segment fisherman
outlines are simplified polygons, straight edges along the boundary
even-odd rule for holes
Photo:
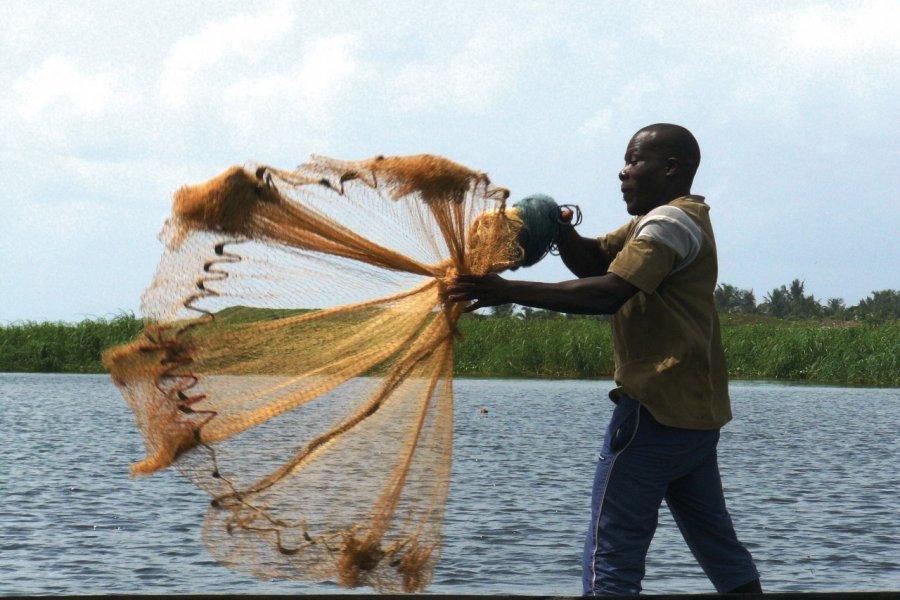
[[[568,313],[612,315],[617,387],[608,394],[615,405],[597,464],[592,493],[591,521],[584,549],[583,588],[585,595],[639,594],[645,571],[645,558],[657,525],[658,509],[664,499],[696,559],[719,593],[761,593],[759,575],[751,556],[737,538],[725,504],[716,451],[720,428],[732,418],[727,386],[727,374],[713,294],[717,277],[716,245],[704,197],[690,194],[701,152],[693,135],[681,125],[655,124],[639,130],[629,141],[619,178],[627,212],[634,217],[622,227],[598,239],[581,237],[571,224],[562,224],[557,243],[562,260],[578,279],[554,284],[508,280],[496,275],[458,277],[448,290],[450,301],[472,302],[465,311],[510,303]]]

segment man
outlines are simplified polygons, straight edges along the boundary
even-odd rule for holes
[[[450,301],[474,301],[466,310],[509,303],[579,314],[613,314],[617,388],[609,396],[616,403],[594,476],[591,522],[584,549],[583,578],[584,594],[636,594],[641,590],[646,554],[656,528],[659,507],[664,498],[692,552],[719,592],[761,592],[759,575],[747,550],[739,543],[726,507],[715,453],[721,427],[731,419],[726,370],[713,294],[718,273],[715,242],[704,198],[690,193],[700,158],[699,146],[689,130],[673,124],[654,124],[639,130],[629,142],[619,177],[627,212],[635,217],[624,226],[599,239],[582,238],[571,225],[562,225],[558,243],[562,260],[579,279],[553,284],[506,280],[497,275],[459,277],[449,288]]]

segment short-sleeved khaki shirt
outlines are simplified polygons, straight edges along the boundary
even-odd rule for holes
[[[730,420],[732,415],[728,393],[727,374],[718,318],[713,298],[717,277],[717,260],[715,240],[703,196],[684,196],[653,210],[597,241],[611,263],[609,270],[638,288],[638,292],[614,315],[612,323],[615,353],[617,392],[624,393],[642,403],[660,423],[674,427],[705,430],[719,428]]]

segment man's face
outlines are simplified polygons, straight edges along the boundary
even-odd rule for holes
[[[667,158],[655,150],[653,142],[654,132],[645,132],[637,133],[630,141],[625,154],[625,165],[619,174],[621,189],[628,213],[632,215],[643,215],[663,203],[667,184]]]

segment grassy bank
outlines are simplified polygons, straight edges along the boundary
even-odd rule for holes
[[[460,376],[497,377],[593,378],[612,376],[614,369],[610,323],[601,320],[582,318],[563,319],[463,318],[458,325],[464,337],[456,350],[455,373]]]
[[[900,386],[900,322],[870,325],[808,321],[784,321],[770,318],[732,319],[725,318],[722,333],[731,378],[739,379],[772,379],[848,385]],[[457,375],[507,377],[610,377],[614,370],[610,327],[607,323],[589,319],[520,320],[514,319],[463,319],[460,329],[467,338],[458,346],[456,368]]]
[[[832,384],[900,386],[900,322],[894,321],[878,325],[811,321],[793,321],[757,317],[753,318],[726,318],[723,322],[723,338],[732,378],[789,380]],[[457,345],[456,372],[458,376],[503,377],[587,378],[610,377],[613,371],[612,341],[608,322],[591,318],[545,319],[488,318],[466,317],[459,324],[465,339]],[[87,320],[77,324],[51,323],[26,323],[0,327],[0,372],[54,372],[103,373],[100,354],[104,348],[130,340],[140,331],[141,321],[128,314],[108,320]]]
[[[774,327],[770,325],[751,325],[727,326],[723,328],[723,339],[731,377],[746,379],[776,379],[854,385],[900,386],[900,321],[876,325],[840,326],[822,326],[814,322],[790,322]]]
[[[143,322],[132,315],[123,314],[111,319],[84,320],[76,324],[57,322],[25,323],[0,326],[0,372],[44,372],[101,373],[105,371],[99,357],[103,349],[132,339],[142,330]]]

